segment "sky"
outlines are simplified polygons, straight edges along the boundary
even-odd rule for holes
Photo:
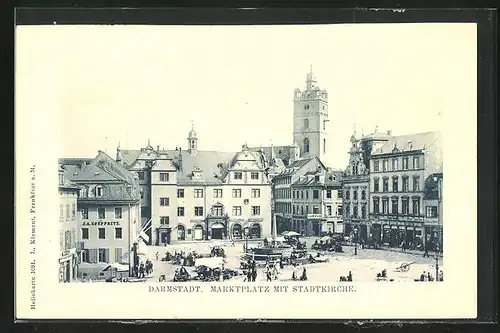
[[[124,149],[139,149],[148,143],[168,149],[187,145],[187,136],[193,124],[198,136],[198,149],[203,150],[238,151],[245,142],[250,146],[292,145],[293,93],[294,88],[304,89],[306,76],[311,65],[320,87],[329,93],[329,166],[344,169],[348,162],[349,140],[355,126],[357,134],[369,134],[378,126],[379,131],[392,130],[393,136],[442,129],[444,113],[458,117],[461,100],[475,97],[475,87],[469,84],[476,71],[476,31],[467,24],[442,24],[350,24],[303,26],[63,26],[18,27],[16,34],[16,75],[21,72],[23,79],[35,83],[52,87],[50,97],[59,115],[57,125],[53,124],[59,135],[61,157],[94,157],[100,149],[114,157],[117,145]]]

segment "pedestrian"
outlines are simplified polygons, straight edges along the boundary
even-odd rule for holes
[[[352,279],[352,274],[350,270],[347,277],[347,281],[350,282],[354,281]]]
[[[144,278],[145,276],[145,270],[144,263],[141,263],[139,269],[140,278]]]
[[[252,272],[252,282],[255,282],[257,277],[257,270],[254,268]]]
[[[267,270],[266,274],[267,280],[268,281],[272,281],[271,273],[270,270]]]
[[[420,276],[420,281],[423,281],[421,282],[425,281],[425,276],[426,278],[425,271],[423,271],[423,272]]]
[[[245,281],[250,282],[252,281],[252,273],[251,269],[248,269],[244,283]]]
[[[443,281],[443,272],[444,271],[440,270],[439,275],[439,281]]]
[[[235,247],[235,243],[233,238],[231,241],[231,247]]]
[[[423,257],[424,256],[425,257],[429,257],[428,248],[427,244],[424,248],[425,250]]]
[[[307,274],[305,266],[303,269],[302,275],[300,279],[302,281],[306,281],[307,279]]]
[[[433,279],[430,272],[429,273],[428,271],[427,276],[428,281],[433,281]]]
[[[159,258],[159,252],[156,252],[156,259],[158,262]]]
[[[293,265],[292,280],[297,280],[297,269],[296,264]]]

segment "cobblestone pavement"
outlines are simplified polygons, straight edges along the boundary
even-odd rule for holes
[[[299,274],[306,268],[309,282],[337,282],[341,276],[346,276],[351,271],[354,282],[374,282],[376,275],[386,268],[388,278],[397,281],[412,281],[419,278],[422,271],[429,272],[435,277],[435,258],[424,257],[420,254],[416,254],[382,250],[364,249],[358,248],[357,255],[354,255],[354,246],[344,246],[344,253],[322,253],[329,257],[329,261],[324,263],[307,264],[299,267]],[[167,280],[171,282],[176,268],[180,267],[164,261],[156,260],[155,253],[159,253],[160,258],[165,255],[166,250],[172,253],[176,250],[195,250],[199,253],[209,253],[212,241],[205,242],[186,243],[171,245],[167,247],[157,246],[148,246],[149,258],[154,261],[154,272],[148,281],[157,281],[161,274],[165,274]],[[244,242],[236,242],[234,248],[228,241],[223,244],[227,255],[227,268],[239,270],[240,257],[243,253]],[[286,266],[279,274],[278,281],[291,280],[292,272],[292,267]],[[405,263],[412,263],[408,272],[399,272],[395,269]],[[258,269],[257,281],[265,281],[265,269]],[[243,282],[244,276],[237,276],[228,282]],[[305,240],[309,247],[314,242],[315,238]],[[442,258],[439,258],[439,270],[444,269]],[[249,242],[249,247],[256,246],[258,242]],[[318,252],[310,250],[313,255]]]

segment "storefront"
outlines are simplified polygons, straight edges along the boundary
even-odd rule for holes
[[[204,229],[202,225],[200,223],[193,228],[193,240],[203,240],[204,238]]]
[[[438,248],[440,249],[441,248],[442,240],[440,236],[443,233],[438,231],[440,231],[438,226],[425,226],[425,242],[424,246],[430,251],[435,251],[437,247]]]
[[[70,249],[72,250],[65,251],[59,260],[59,282],[70,282],[74,280],[77,274],[76,273],[77,266],[76,249]]]

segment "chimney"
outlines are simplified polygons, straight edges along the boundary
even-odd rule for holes
[[[390,135],[388,136],[392,135],[392,130],[388,130],[387,133],[387,135]]]
[[[160,145],[157,145],[157,151],[161,150],[160,149]]]

